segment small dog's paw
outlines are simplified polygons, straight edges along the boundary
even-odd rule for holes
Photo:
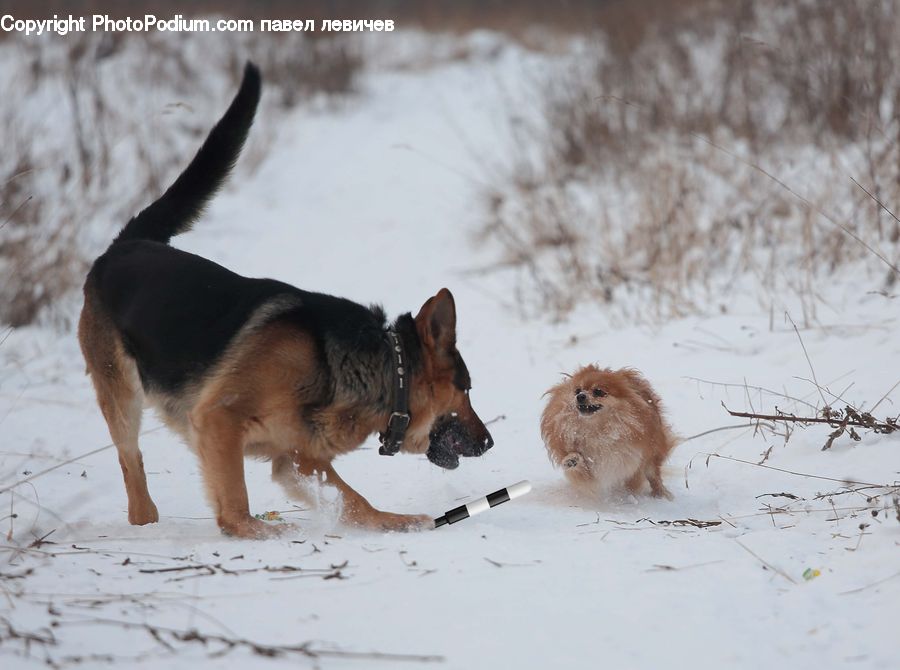
[[[575,452],[571,452],[562,458],[562,463],[563,467],[569,469],[581,467],[584,463],[584,459],[581,454]]]
[[[673,495],[664,485],[660,484],[653,487],[651,493],[652,496],[656,498],[663,498],[670,501],[675,499]]]

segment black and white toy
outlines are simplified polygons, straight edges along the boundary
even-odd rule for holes
[[[495,492],[469,503],[448,511],[442,516],[435,519],[435,528],[448,524],[452,524],[480,513],[498,505],[526,494],[532,489],[529,481],[525,480]]]

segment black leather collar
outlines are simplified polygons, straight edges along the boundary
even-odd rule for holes
[[[400,338],[393,329],[388,329],[387,338],[391,352],[394,372],[393,377],[393,410],[386,431],[379,434],[381,445],[379,449],[379,454],[393,456],[399,451],[404,441],[410,421],[409,406],[409,387],[408,370],[404,361],[404,353]]]

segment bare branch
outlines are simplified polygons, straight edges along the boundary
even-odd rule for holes
[[[817,424],[823,424],[828,425],[834,429],[823,447],[823,451],[831,447],[835,439],[846,433],[855,441],[860,441],[861,437],[853,428],[861,428],[873,431],[878,434],[890,434],[900,429],[900,425],[896,418],[888,418],[882,421],[877,419],[868,412],[860,412],[848,405],[842,410],[834,410],[827,406],[822,409],[822,415],[817,417],[805,417],[780,412],[776,414],[763,414],[752,412],[738,412],[730,410],[723,402],[722,406],[731,416],[759,421],[780,422],[787,424],[797,423],[802,425]]]
[[[315,647],[313,642],[309,641],[293,645],[265,644],[242,638],[200,632],[195,629],[178,629],[142,623],[100,618],[77,621],[58,621],[57,626],[66,626],[92,624],[115,626],[128,630],[143,630],[156,641],[170,651],[179,643],[197,643],[206,648],[211,642],[221,645],[221,649],[209,651],[210,655],[220,657],[240,647],[261,656],[270,657],[279,657],[292,654],[312,659],[331,658],[341,658],[351,660],[368,660],[398,662],[443,662],[444,656],[377,652],[358,652],[335,649],[326,649]],[[52,642],[41,640],[42,642],[55,644],[55,639],[51,638]]]
[[[900,219],[878,198],[874,195],[867,189],[860,184],[856,179],[851,176],[850,178],[853,183],[862,190],[873,200],[890,216],[898,223],[900,223]]]

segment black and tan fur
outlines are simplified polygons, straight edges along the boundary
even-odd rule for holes
[[[149,494],[138,439],[144,404],[153,405],[171,429],[181,435],[198,455],[208,496],[223,532],[242,537],[265,537],[277,529],[250,516],[243,467],[245,455],[271,459],[273,477],[294,492],[298,475],[313,476],[341,490],[344,522],[388,531],[430,527],[428,516],[391,514],[377,510],[335,473],[331,460],[358,447],[371,434],[385,429],[393,408],[392,385],[394,366],[386,331],[392,327],[403,343],[410,386],[410,426],[402,451],[425,454],[440,467],[456,468],[460,456],[482,455],[493,441],[469,403],[470,376],[456,348],[454,297],[445,288],[427,300],[415,317],[407,313],[388,325],[381,308],[363,306],[344,299],[305,291],[275,280],[244,278],[206,259],[169,247],[170,237],[189,229],[232,169],[252,123],[262,87],[258,70],[248,63],[239,93],[191,163],[164,195],[132,219],[88,272],[78,336],[98,400],[118,452],[126,487],[130,524],[158,522],[158,511]]]

